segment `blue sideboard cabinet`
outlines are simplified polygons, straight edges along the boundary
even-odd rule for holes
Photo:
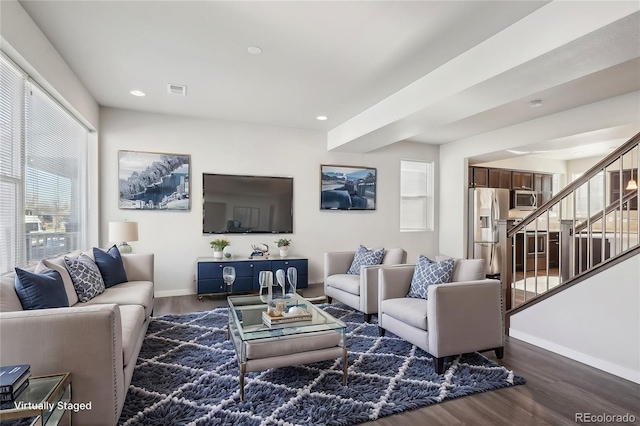
[[[240,259],[236,258],[226,259],[216,259],[212,257],[197,258],[197,269],[196,274],[197,296],[200,301],[204,295],[222,294],[227,292],[226,286],[222,277],[222,271],[225,266],[233,266],[236,271],[236,279],[233,285],[233,292],[244,292],[259,291],[259,271],[273,271],[275,281],[275,273],[279,268],[285,271],[290,267],[295,267],[298,272],[297,289],[303,289],[308,287],[308,259],[295,257],[282,258],[278,257],[272,257],[261,259]]]

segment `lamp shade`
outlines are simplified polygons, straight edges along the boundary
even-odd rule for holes
[[[109,222],[109,242],[119,242],[138,241],[138,222]]]

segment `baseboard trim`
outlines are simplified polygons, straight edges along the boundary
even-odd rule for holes
[[[186,289],[182,289],[178,290],[155,291],[153,296],[157,298],[162,297],[185,296],[188,295],[197,295],[194,291]]]
[[[636,383],[640,384],[640,371],[635,371],[583,353],[526,333],[510,328],[509,333],[509,338],[514,338],[550,351],[582,363],[614,375],[630,381]]]

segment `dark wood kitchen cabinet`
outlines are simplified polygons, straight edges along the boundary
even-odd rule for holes
[[[552,196],[552,175],[535,173],[533,176],[533,190],[540,194],[540,201],[539,205],[541,205],[548,201]]]
[[[575,260],[575,270],[576,274],[582,273],[582,272],[587,270],[591,261],[591,255],[593,261],[592,265],[597,265],[605,260],[609,259],[611,255],[610,242],[608,238],[605,237],[604,254],[602,250],[602,236],[593,236],[590,246],[588,238],[575,238],[575,251],[576,255]],[[589,250],[593,250],[593,254],[591,254]]]
[[[552,186],[553,174],[528,172],[528,171],[470,166],[468,172],[468,183],[470,188],[484,188],[482,187],[494,188],[534,190],[541,194],[542,202],[546,202],[551,198],[553,189]]]
[[[488,169],[488,180],[490,188],[500,188],[511,189],[511,171],[503,169]]]
[[[488,171],[489,169],[481,167],[469,167],[469,176],[470,180],[469,185],[471,187],[476,187],[480,188],[485,187],[489,187],[489,175]]]
[[[518,189],[533,190],[533,172],[513,171],[512,174],[512,189]]]
[[[525,239],[523,233],[517,233],[515,242],[516,246],[515,251],[515,262],[517,271],[521,271],[524,269],[525,255],[524,256],[525,250],[524,243]]]
[[[559,268],[559,243],[560,245],[559,236],[559,232],[549,232],[549,268]]]

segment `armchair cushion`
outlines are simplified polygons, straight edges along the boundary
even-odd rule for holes
[[[454,259],[454,264],[450,282],[460,282],[481,280],[485,278],[484,269],[484,259]],[[440,261],[448,259],[450,257],[442,256],[436,256],[436,261]]]
[[[410,288],[406,297],[428,299],[428,289],[429,285],[447,283],[451,281],[451,276],[454,264],[454,259],[446,259],[439,262],[434,262],[421,254],[417,260]]]
[[[327,277],[326,285],[346,292],[352,294],[356,295],[360,295],[360,289],[361,285],[360,280],[360,276],[351,274],[338,274]]]
[[[15,289],[22,305],[25,310],[53,308],[68,307],[69,303],[61,276],[58,272],[47,268],[40,273],[33,273],[19,268],[15,268],[16,273],[15,278]]]
[[[380,312],[381,312],[402,322],[425,331],[428,329],[427,316],[427,308],[428,304],[427,300],[419,298],[412,298],[407,297],[403,298],[395,298],[381,301]]]
[[[354,259],[347,273],[348,274],[360,275],[361,266],[365,266],[376,265],[381,264],[384,254],[384,248],[376,250],[370,250],[365,247],[360,245],[355,253]]]

